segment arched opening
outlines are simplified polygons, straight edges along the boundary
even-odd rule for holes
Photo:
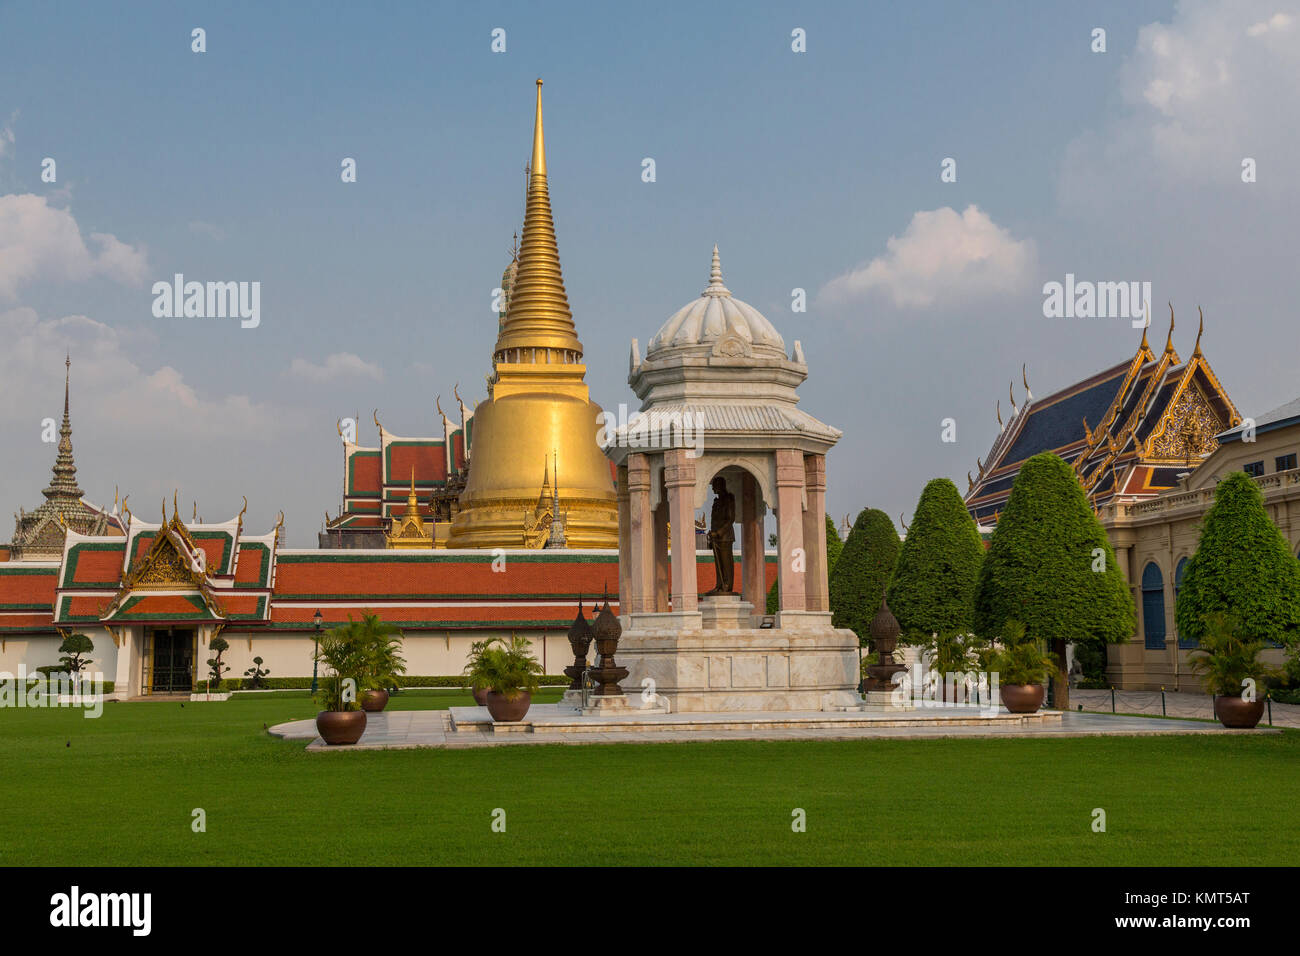
[[[1164,648],[1166,635],[1164,594],[1162,573],[1156,562],[1149,562],[1144,568],[1141,580],[1144,641],[1146,649],[1157,650]]]
[[[705,485],[710,490],[704,504],[704,532],[700,539],[700,547],[710,552],[711,560],[707,561],[708,573],[701,571],[700,590],[707,592],[730,583],[730,592],[738,594],[752,606],[751,614],[759,618],[764,614],[768,586],[764,536],[765,500],[759,476],[743,463],[721,462],[707,477]],[[718,560],[729,560],[732,571],[729,583],[718,570]],[[718,481],[726,488],[722,494],[718,493]]]

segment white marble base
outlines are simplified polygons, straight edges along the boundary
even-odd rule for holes
[[[729,713],[765,711],[845,711],[858,709],[858,641],[852,630],[831,628],[828,615],[801,615],[795,628],[704,627],[680,628],[666,615],[633,615],[634,628],[623,632],[616,656],[620,665],[628,668],[630,676],[621,683],[628,688],[644,687],[667,700],[672,713]],[[647,686],[642,683],[647,677],[654,683]]]
[[[864,712],[881,713],[897,712],[901,713],[915,710],[914,705],[910,699],[906,699],[900,704],[894,703],[893,692],[889,691],[868,691],[865,695],[865,700],[861,708]]]
[[[702,627],[706,629],[747,628],[751,627],[751,617],[753,613],[753,605],[743,600],[740,595],[735,593],[706,596],[700,599],[699,606]]]

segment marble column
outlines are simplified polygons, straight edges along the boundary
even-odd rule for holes
[[[757,482],[747,471],[742,477],[741,518],[742,594],[743,600],[753,605],[754,614],[761,615],[765,613],[766,597],[765,574],[765,551],[763,541],[763,527],[761,501]]]
[[[670,449],[665,452],[664,482],[667,490],[669,505],[669,515],[673,530],[671,554],[671,586],[673,610],[679,613],[692,613],[698,611],[698,595],[694,519],[695,461],[687,456],[685,449]]]
[[[806,554],[805,597],[807,611],[829,611],[828,582],[828,572],[826,560],[825,495],[826,488],[825,463],[824,455],[804,455],[804,477],[806,493],[806,505],[803,515],[803,546]]]
[[[670,532],[669,521],[669,505],[666,496],[661,488],[658,503],[654,511],[654,576],[653,609],[659,613],[669,612],[670,590],[671,575],[669,557]]]
[[[650,496],[651,485],[649,460],[645,454],[633,454],[628,457],[627,469],[628,473],[630,525],[630,559],[629,578],[631,601],[627,609],[628,613],[646,613],[654,611],[653,591],[654,545],[653,521]]]
[[[618,540],[619,544],[618,581],[620,612],[624,615],[628,614],[632,606],[631,569],[631,511],[627,464],[617,467],[617,499],[619,530]]]
[[[779,577],[780,611],[801,611],[806,609],[805,565],[807,556],[797,560],[795,551],[804,548],[803,517],[804,469],[803,456],[798,450],[778,448],[775,452],[776,468]]]

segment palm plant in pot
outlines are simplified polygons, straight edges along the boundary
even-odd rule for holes
[[[486,706],[486,698],[489,688],[479,674],[478,662],[484,652],[494,641],[488,639],[471,643],[469,655],[463,672],[466,676],[476,705],[481,706]]]
[[[362,619],[355,623],[356,633],[364,654],[363,668],[359,678],[362,689],[361,706],[365,712],[379,712],[385,708],[389,700],[390,690],[397,687],[399,676],[406,672],[406,663],[402,653],[402,634],[397,628],[381,620],[377,614],[364,613]]]
[[[525,638],[512,636],[509,642],[498,638],[480,650],[468,669],[472,686],[487,688],[485,704],[494,721],[521,721],[531,705],[531,696],[538,688],[542,667],[530,651],[531,643]]]
[[[1042,705],[1045,695],[1045,685],[1050,678],[1060,675],[1055,656],[1046,652],[1040,642],[1026,637],[1024,625],[1017,621],[1008,621],[1005,625],[998,647],[989,654],[988,667],[998,673],[1000,698],[1003,705],[1010,713],[1035,713]]]
[[[1265,699],[1254,691],[1267,680],[1278,677],[1279,673],[1258,659],[1264,648],[1264,641],[1247,640],[1239,636],[1240,624],[1235,616],[1222,612],[1205,615],[1206,628],[1201,638],[1199,648],[1189,655],[1189,664],[1193,671],[1200,675],[1206,690],[1214,695],[1214,713],[1224,727],[1249,729],[1256,727],[1264,714]]]
[[[366,647],[358,637],[356,621],[326,631],[319,641],[319,659],[326,671],[320,682],[315,698],[323,709],[317,715],[316,722],[319,735],[328,745],[344,745],[356,743],[364,732],[366,725],[366,712],[360,709],[358,684],[366,662]]]

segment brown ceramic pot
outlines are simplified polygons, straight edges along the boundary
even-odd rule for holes
[[[502,694],[491,690],[487,694],[486,705],[493,720],[499,722],[514,722],[521,721],[527,713],[531,704],[531,693],[522,690],[513,700],[509,700]]]
[[[471,688],[473,697],[473,698],[477,706],[486,706],[487,696],[489,692],[487,688],[477,689],[479,688]]]
[[[1215,698],[1214,705],[1215,715],[1224,727],[1248,729],[1256,727],[1262,718],[1265,708],[1265,700],[1248,701],[1236,696]]]
[[[361,737],[366,727],[367,719],[365,711],[357,711],[323,711],[318,714],[316,720],[318,732],[327,745],[354,745]]]
[[[385,689],[371,689],[365,691],[362,696],[361,703],[362,710],[366,712],[380,712],[384,710],[390,698],[389,690]]]
[[[1011,713],[1029,714],[1037,712],[1042,705],[1045,695],[1045,687],[1041,684],[1018,685],[1014,684],[1002,684],[999,689],[1002,705]]]

